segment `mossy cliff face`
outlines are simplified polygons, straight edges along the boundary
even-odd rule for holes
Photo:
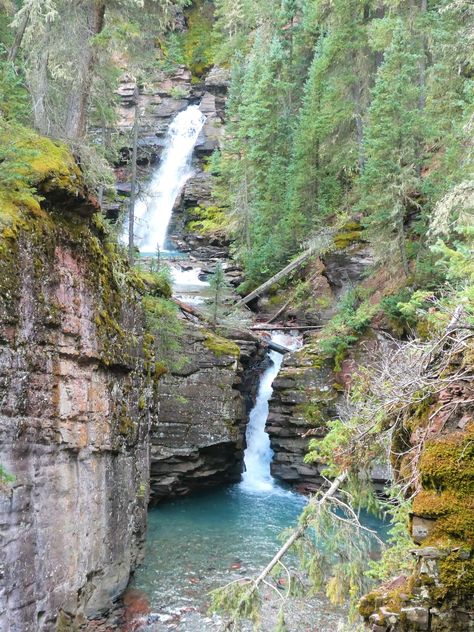
[[[107,608],[126,587],[131,570],[139,559],[143,542],[148,492],[148,434],[153,387],[150,369],[142,358],[143,324],[139,292],[127,278],[125,268],[102,230],[93,205],[83,188],[80,173],[61,147],[35,148],[36,162],[50,165],[47,169],[31,170],[32,183],[45,199],[34,196],[26,200],[15,191],[3,191],[0,197],[0,463],[15,479],[0,497],[3,542],[1,552],[0,628],[12,632],[39,632],[56,630],[58,625],[73,627]],[[68,158],[53,165],[47,151],[55,149]]]
[[[408,453],[393,463],[401,476],[418,476],[420,488],[415,495],[410,527],[414,543],[421,545],[413,550],[415,566],[412,576],[398,578],[396,588],[391,585],[384,586],[365,597],[361,604],[361,612],[372,630],[379,632],[429,630],[433,632],[466,632],[474,629],[474,394],[472,383],[473,364],[472,342],[462,357],[454,358],[452,369],[464,374],[464,378],[449,383],[449,374],[443,375],[446,386],[423,408],[418,407],[408,412],[402,428],[394,437],[394,455],[401,452]],[[421,439],[424,443],[418,458],[411,459]]]

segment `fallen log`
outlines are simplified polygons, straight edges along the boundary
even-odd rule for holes
[[[209,323],[209,319],[200,311],[186,303],[178,299],[173,297],[173,302],[178,306],[180,310],[186,314],[192,315],[198,319],[203,322]]]
[[[263,343],[266,344],[268,348],[279,353],[283,354],[290,353],[291,349],[274,342],[270,340],[263,340]]]
[[[270,324],[276,321],[286,310],[290,304],[292,299],[290,298],[278,311],[273,317],[268,320],[266,324]]]
[[[318,255],[326,251],[330,248],[333,241],[334,229],[320,231],[312,240],[309,248],[298,257],[269,279],[236,303],[234,307],[239,307],[245,305],[252,300],[269,290],[273,285],[304,264],[312,256]]]
[[[305,252],[272,277],[246,296],[239,300],[234,307],[240,307],[246,304],[255,298],[256,298],[268,290],[277,282],[282,279],[295,270],[308,260],[310,256],[314,254],[314,250],[311,248]]]
[[[265,325],[261,326],[258,325],[250,327],[250,329],[256,331],[260,330],[263,331],[292,331],[299,330],[297,331],[316,330],[320,330],[324,327],[320,326],[322,325],[314,326],[295,325],[289,326],[269,326]]]

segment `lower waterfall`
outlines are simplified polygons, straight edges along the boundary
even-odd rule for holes
[[[279,372],[283,361],[283,355],[275,351],[270,351],[269,356],[271,364],[264,372],[261,377],[255,405],[250,413],[246,434],[247,447],[244,456],[245,469],[241,486],[243,490],[253,492],[271,491],[275,489],[275,481],[271,475],[270,468],[273,452],[270,446],[270,439],[265,429],[269,411],[269,401],[273,392],[272,384]],[[293,349],[298,346],[298,338],[281,334],[271,337],[274,342]]]
[[[270,475],[272,453],[265,427],[272,390],[272,383],[281,368],[283,356],[273,351],[268,354],[271,364],[261,375],[256,403],[250,415],[245,456],[245,470],[242,483],[173,500],[150,509],[146,552],[144,562],[136,572],[132,587],[148,597],[151,613],[143,617],[143,624],[134,629],[144,632],[218,632],[222,630],[222,620],[216,615],[208,616],[209,591],[244,577],[255,576],[268,562],[280,546],[280,533],[295,524],[307,501],[306,497],[283,488]],[[290,632],[306,630],[335,630],[344,617],[344,611],[329,604],[323,596],[295,604],[290,618]],[[275,629],[277,611],[269,604],[261,630],[267,632]],[[272,340],[287,347],[298,345],[298,338],[279,335]]]

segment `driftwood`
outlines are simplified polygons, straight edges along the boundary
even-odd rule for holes
[[[270,324],[276,321],[286,310],[290,304],[292,299],[290,298],[278,311],[277,313],[268,320],[266,324]]]

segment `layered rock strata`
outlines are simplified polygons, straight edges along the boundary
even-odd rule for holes
[[[306,346],[301,349],[286,356],[281,371],[273,383],[273,393],[269,405],[269,413],[266,430],[269,435],[274,456],[271,466],[272,475],[287,483],[308,491],[318,488],[322,482],[319,466],[308,465],[303,462],[307,452],[310,438],[323,437],[326,433],[325,420],[333,418],[336,412],[335,404],[339,394],[332,388],[333,376],[329,366],[315,365],[314,356]]]
[[[188,324],[184,335],[185,347],[182,362],[161,379],[159,387],[159,424],[153,427],[151,438],[151,502],[156,503],[165,498],[186,494],[195,490],[239,481],[241,476],[247,413],[252,403],[252,391],[261,358],[261,351],[257,342],[246,340],[232,341],[219,337],[197,325]]]
[[[69,174],[49,174],[47,181],[40,184],[47,197],[34,214],[16,211],[3,220],[0,254],[0,460],[3,469],[0,499],[1,548],[0,553],[0,630],[7,632],[48,632],[54,630],[72,630],[105,610],[122,593],[141,554],[145,531],[149,472],[148,434],[153,400],[150,353],[147,367],[143,355],[143,316],[138,293],[126,278],[113,246],[108,243],[94,215],[95,210],[80,190],[80,175],[75,169]]]

